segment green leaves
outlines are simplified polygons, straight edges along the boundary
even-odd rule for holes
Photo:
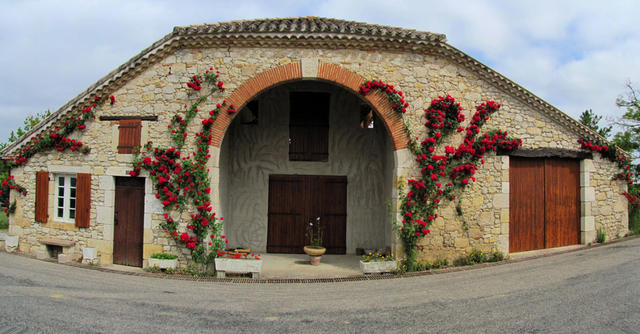
[[[600,127],[599,123],[603,117],[601,115],[597,115],[590,109],[584,111],[581,115],[579,119],[580,122],[595,131],[599,133],[599,135],[607,139],[610,135],[612,130],[612,126],[604,127]]]

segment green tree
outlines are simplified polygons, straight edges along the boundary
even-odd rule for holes
[[[7,143],[0,143],[0,150],[7,146],[10,143],[14,142],[34,127],[44,119],[51,115],[51,110],[45,110],[34,115],[30,115],[25,118],[23,122],[23,127],[18,127],[15,131],[11,131],[9,138]]]
[[[45,111],[37,113],[34,115],[29,115],[24,119],[22,127],[18,127],[15,131],[11,131],[8,141],[4,143],[0,143],[0,150],[4,149],[8,144],[14,142],[34,127],[41,121],[51,115],[51,110],[45,110]],[[5,164],[0,163],[0,181],[5,179],[7,177],[9,172],[6,168]]]
[[[619,107],[627,110],[616,124],[624,130],[616,134],[613,142],[620,147],[631,153],[634,159],[634,163],[632,165],[635,172],[636,181],[638,181],[638,175],[640,172],[640,165],[638,162],[638,158],[640,158],[640,102],[637,90],[629,83],[627,83],[628,92],[626,96],[621,96],[617,98],[616,103]],[[638,187],[637,182],[634,189],[637,194],[638,192]]]
[[[615,135],[613,142],[620,147],[630,153],[634,159],[632,163],[632,167],[635,177],[635,183],[629,185],[628,192],[635,196],[640,196],[640,176],[640,163],[638,163],[640,156],[640,103],[637,90],[629,83],[627,83],[628,92],[626,96],[617,97],[616,104],[620,107],[626,110],[621,118],[616,124],[620,126],[623,130]],[[640,233],[640,208],[636,205],[630,205],[629,212],[629,228],[631,233],[636,234]]]
[[[610,135],[612,130],[612,126],[604,127],[600,127],[599,123],[603,117],[601,115],[597,115],[590,109],[583,111],[580,117],[579,121],[593,130],[597,132],[606,139]]]

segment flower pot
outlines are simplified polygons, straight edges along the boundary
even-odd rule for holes
[[[217,273],[217,277],[222,278],[226,277],[226,273],[251,273],[253,278],[259,278],[261,272],[263,260],[247,259],[218,258],[215,258],[215,268]]]
[[[309,255],[310,263],[312,265],[319,265],[323,254],[327,251],[325,247],[317,246],[304,246],[304,252]]]
[[[398,269],[398,261],[374,261],[368,262],[360,261],[360,267],[363,273],[363,274],[382,273],[387,273],[392,272]]]
[[[326,248],[321,246],[304,246],[304,252],[310,256],[319,256],[323,255],[326,251]]]
[[[322,256],[311,256],[310,254],[309,258],[310,260],[310,264],[316,266],[320,264]]]
[[[177,259],[161,259],[149,258],[148,261],[149,267],[156,267],[160,269],[175,269],[177,266]]]

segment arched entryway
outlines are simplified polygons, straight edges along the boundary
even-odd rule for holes
[[[331,253],[355,253],[357,248],[384,248],[392,244],[392,219],[397,167],[394,153],[406,146],[407,140],[399,115],[393,114],[384,94],[373,94],[364,99],[356,90],[364,80],[355,74],[338,66],[318,63],[318,70],[314,78],[304,79],[296,64],[287,65],[259,74],[236,89],[229,99],[240,111],[231,117],[226,114],[220,119],[214,134],[214,145],[220,147],[217,169],[219,187],[218,210],[225,218],[225,232],[229,237],[232,247],[246,247],[261,251],[300,253],[306,241],[304,227],[308,221],[320,217],[325,229],[325,243]],[[326,118],[302,119],[294,112],[301,108],[314,108],[324,103]],[[326,146],[318,148],[317,140],[300,138],[307,133],[315,133],[326,125]],[[307,152],[293,152],[306,146],[313,148]],[[373,115],[372,127],[368,126],[369,115]],[[295,145],[301,141],[307,141],[306,145]]]
[[[309,220],[320,218],[325,230],[325,243],[330,253],[354,253],[357,248],[382,248],[391,245],[391,221],[387,206],[391,199],[394,169],[393,146],[387,131],[378,117],[374,115],[372,128],[360,126],[369,106],[353,93],[335,85],[316,81],[300,81],[280,85],[261,94],[239,113],[228,129],[221,147],[220,160],[220,208],[225,216],[225,232],[235,247],[248,247],[260,251],[299,253],[306,241],[305,227]],[[327,117],[326,156],[317,147],[322,145],[315,142],[302,146],[310,146],[309,157],[291,148],[301,139],[294,138],[296,118],[291,109],[298,99],[326,99]],[[322,126],[308,125],[302,132],[312,133]]]

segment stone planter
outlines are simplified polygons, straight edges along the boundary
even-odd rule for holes
[[[156,267],[160,269],[175,269],[177,266],[177,259],[160,259],[150,258],[149,257],[148,262],[150,268]]]
[[[304,250],[305,253],[309,255],[310,264],[315,266],[319,265],[323,254],[327,251],[325,247],[317,246],[304,246],[303,250]]]
[[[215,260],[215,267],[217,274],[217,278],[222,278],[226,277],[226,273],[238,273],[240,274],[251,273],[253,279],[260,278],[262,268],[263,260],[247,259],[218,258],[215,259]]]
[[[323,255],[326,251],[326,249],[325,247],[317,246],[304,246],[303,251],[310,256],[319,256]]]
[[[398,261],[388,261],[366,262],[360,261],[360,267],[363,273],[363,274],[384,273],[389,273],[394,271],[398,269]]]
[[[12,236],[8,235],[4,238],[5,244],[5,249],[7,252],[11,252],[15,251],[18,247],[19,241],[19,237],[17,236]]]
[[[83,256],[82,258],[82,262],[85,263],[90,263],[94,264],[97,259],[97,249],[94,247],[84,247],[82,251]]]

